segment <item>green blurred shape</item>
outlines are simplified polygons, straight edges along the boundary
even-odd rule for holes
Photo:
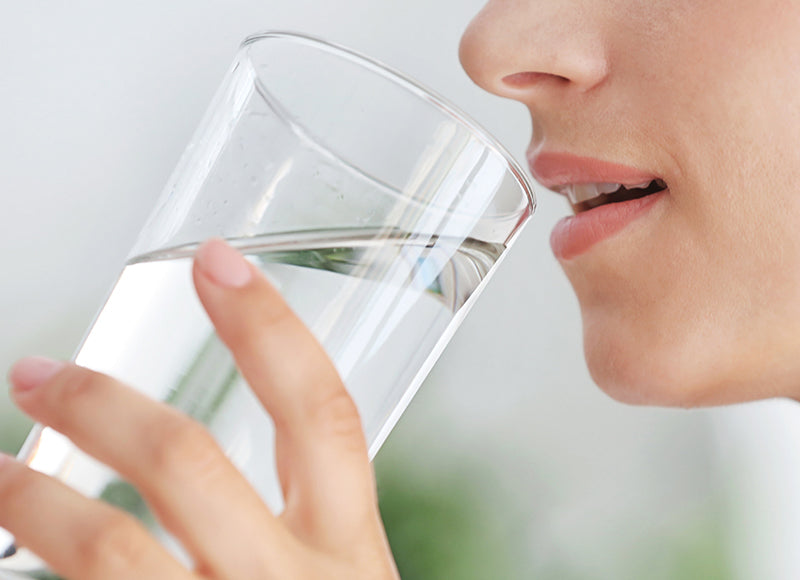
[[[478,483],[480,472],[466,471],[462,473],[430,473],[423,477],[395,460],[382,459],[376,462],[380,509],[394,557],[403,580],[439,580],[451,578],[461,580],[484,580],[519,577],[514,572],[514,551],[511,526],[506,530],[499,529],[494,523],[496,519],[487,509],[487,499]],[[512,517],[508,514],[509,525]]]
[[[151,525],[155,524],[155,520],[146,503],[136,488],[126,481],[119,479],[113,481],[106,486],[101,493],[100,498],[107,503],[120,509],[134,516],[147,525]]]
[[[641,577],[645,574],[654,580],[691,579],[714,580],[731,580],[738,577],[734,572],[728,550],[728,536],[726,528],[726,507],[723,500],[712,498],[704,504],[696,505],[692,512],[681,514],[679,524],[666,527],[660,534],[654,533],[647,545],[639,546],[635,553],[639,555],[637,574]]]

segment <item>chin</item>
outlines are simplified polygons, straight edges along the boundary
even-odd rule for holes
[[[688,393],[676,386],[670,377],[665,377],[663,372],[653,368],[653,361],[617,348],[586,341],[584,349],[587,365],[591,376],[596,385],[609,396],[619,402],[632,405],[652,406],[685,407],[693,406]]]
[[[648,370],[640,361],[619,360],[625,357],[619,357],[613,362],[593,351],[586,351],[586,358],[590,375],[597,386],[610,397],[619,402],[630,405],[691,408],[701,405],[696,395],[684,385],[677,384],[657,371]]]
[[[623,329],[584,324],[584,351],[590,375],[598,387],[614,399],[625,404],[685,408],[701,407],[736,402],[744,398],[740,390],[715,372],[719,367],[710,360],[702,349],[693,351],[688,345],[693,341],[689,340],[676,344],[670,344],[662,338],[645,332],[639,333],[627,332]]]

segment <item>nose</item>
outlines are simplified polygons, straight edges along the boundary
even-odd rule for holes
[[[472,21],[462,37],[459,54],[464,69],[474,82],[489,92],[524,102],[530,107],[543,106],[548,99],[557,102],[573,93],[584,93],[603,83],[609,71],[607,52],[603,42],[597,6],[601,3],[591,0],[491,0]]]

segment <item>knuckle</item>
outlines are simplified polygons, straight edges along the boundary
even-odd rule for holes
[[[336,389],[312,403],[308,411],[311,422],[320,432],[320,436],[332,436],[347,439],[351,439],[359,442],[363,441],[363,431],[359,412],[353,400],[345,389],[341,387]]]
[[[251,308],[243,310],[247,315],[218,322],[224,326],[223,330],[228,342],[244,345],[251,344],[258,344],[267,334],[279,333],[285,327],[294,323],[296,317],[294,313],[277,292],[271,292],[266,296],[259,296],[257,300],[248,304]]]
[[[81,404],[83,401],[90,400],[95,397],[101,383],[110,379],[97,373],[84,369],[76,367],[64,375],[51,391],[56,404],[61,408]]]
[[[265,283],[261,285],[261,291],[255,302],[256,307],[252,311],[255,315],[253,319],[257,326],[261,325],[269,327],[276,325],[280,325],[295,318],[294,313],[281,294],[264,280]]]
[[[168,474],[179,474],[183,477],[187,476],[194,478],[216,470],[224,456],[212,436],[201,424],[182,414],[176,412],[167,418],[161,418],[150,431],[150,443],[153,468]]]
[[[107,577],[116,571],[120,572],[132,569],[145,559],[148,546],[144,534],[137,524],[128,516],[115,510],[108,510],[106,514],[102,517],[95,518],[91,527],[86,530],[81,536],[76,547],[76,554],[86,569],[96,571],[95,575],[89,574],[89,577],[100,577],[101,574]]]
[[[30,478],[29,474],[25,468],[8,460],[8,465],[4,466],[0,480],[0,505],[5,506],[28,506],[32,505],[38,490],[35,479]]]

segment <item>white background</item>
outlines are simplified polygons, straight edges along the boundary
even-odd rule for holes
[[[0,2],[0,265],[0,367],[6,368],[19,356],[36,353],[69,358],[115,278],[141,226],[242,40],[248,34],[267,29],[286,29],[319,35],[362,51],[410,74],[458,104],[498,137],[521,161],[531,127],[524,107],[489,96],[472,85],[457,63],[457,45],[461,30],[482,3],[475,0],[336,0],[238,0],[109,2],[98,0]],[[568,209],[560,199],[540,190],[539,210],[422,389],[389,442],[405,449],[422,468],[467,458],[486,462],[499,494],[515,505],[528,523],[522,530],[532,571],[555,554],[572,559],[592,578],[624,578],[626,563],[652,530],[674,529],[716,501],[721,505],[731,558],[740,578],[800,578],[797,452],[800,418],[793,404],[769,403],[715,411],[658,410],[626,407],[608,399],[591,384],[581,354],[580,322],[575,300],[546,243],[551,226]],[[0,399],[0,437],[12,453],[26,424],[3,395]]]

